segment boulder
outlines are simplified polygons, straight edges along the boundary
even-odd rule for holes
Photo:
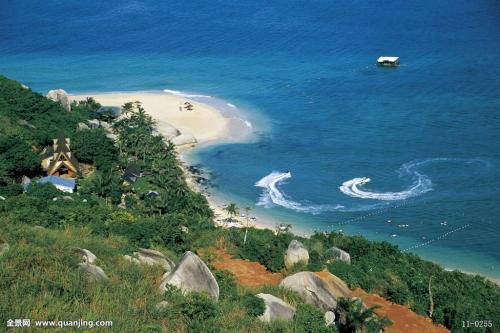
[[[123,258],[128,261],[133,263],[140,264],[141,262],[136,258],[132,257],[128,255],[124,255]]]
[[[171,142],[177,146],[189,144],[193,144],[197,142],[196,138],[191,134],[187,133],[183,133],[185,134],[181,134],[171,139]]]
[[[109,130],[111,128],[111,124],[108,124],[110,123],[104,121],[100,121],[100,127],[101,127],[106,130]]]
[[[335,247],[331,247],[331,248],[327,250],[327,256],[334,260],[338,260],[343,261],[349,264],[351,263],[351,259],[350,254],[343,250],[339,248]]]
[[[94,262],[97,258],[92,252],[86,249],[78,248],[73,248],[74,253],[79,256],[82,257],[82,263],[88,263],[90,264]]]
[[[81,263],[77,265],[86,272],[89,281],[94,282],[106,281],[109,280],[109,279],[103,270],[98,266],[87,263]]]
[[[0,246],[0,256],[7,252],[10,248],[9,244],[7,243],[1,243]]]
[[[289,269],[299,262],[303,262],[304,264],[308,264],[309,259],[309,255],[308,251],[301,242],[296,240],[292,240],[289,245],[284,258],[286,268]]]
[[[5,197],[1,196],[0,195],[0,200],[4,201],[7,199]]]
[[[181,134],[179,130],[170,124],[165,124],[161,126],[161,133],[165,138],[170,139],[171,139],[180,135]]]
[[[258,297],[264,300],[265,306],[265,310],[263,314],[259,318],[261,321],[268,322],[276,320],[287,321],[292,320],[294,316],[295,312],[295,308],[294,308],[280,299],[270,294],[261,293],[256,295]]]
[[[141,248],[138,252],[134,252],[135,258],[141,263],[153,266],[154,265],[158,265],[162,267],[167,271],[171,271],[174,267],[175,263],[160,252],[154,250]]]
[[[187,251],[173,271],[164,275],[159,289],[165,292],[167,284],[175,286],[180,289],[185,293],[190,292],[206,292],[217,300],[219,296],[219,286],[213,274],[202,260],[195,254],[189,251]]]
[[[23,84],[21,84],[21,87],[26,90],[29,90],[29,87],[27,85]]]
[[[56,102],[59,102],[63,107],[69,111],[71,111],[71,103],[68,95],[67,92],[62,89],[59,89],[55,90],[50,90],[47,95],[47,99],[48,98]]]
[[[324,317],[326,326],[329,326],[334,325],[335,321],[335,317],[336,319],[334,312],[330,311],[326,311],[328,312],[325,312]]]
[[[162,301],[158,303],[155,306],[156,309],[158,310],[162,310],[168,307],[169,306],[169,302],[167,301]]]
[[[88,125],[82,122],[81,122],[77,124],[77,131],[89,130],[91,128]]]
[[[96,129],[100,127],[100,121],[97,119],[91,119],[93,120],[88,120],[87,122],[90,128],[95,129]]]
[[[106,137],[113,141],[117,141],[118,139],[118,135],[111,133],[106,133]]]
[[[329,290],[337,299],[342,298],[352,298],[352,291],[350,290],[345,282],[336,276],[327,271],[323,271],[314,273],[321,278],[327,285]]]
[[[289,276],[282,280],[279,286],[297,292],[305,303],[313,305],[320,309],[323,312],[329,311],[335,308],[337,304],[337,299],[330,291],[328,285],[317,275],[311,272],[306,271],[304,272],[300,272],[293,275]]]

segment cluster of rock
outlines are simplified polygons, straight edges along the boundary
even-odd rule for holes
[[[344,281],[332,274],[326,271],[315,273],[308,271],[304,271],[289,276],[282,280],[279,286],[283,288],[295,291],[301,298],[304,303],[312,305],[316,307],[323,312],[326,325],[333,325],[335,321],[335,315],[333,311],[336,307],[337,303],[340,298],[352,298],[352,293]],[[265,313],[259,317],[262,321],[282,320],[291,320],[295,312],[294,308],[280,299],[272,295],[266,294],[256,295],[264,300],[266,307]],[[308,264],[309,260],[309,255],[308,251],[302,243],[296,240],[292,240],[287,249],[284,259],[286,268],[289,269],[298,263]],[[335,260],[340,260],[350,263],[350,255],[346,252],[336,247],[332,247],[326,252]]]
[[[107,137],[113,140],[114,140],[118,139],[112,128],[112,126],[110,123],[96,119],[91,119],[86,122],[86,123],[82,122],[78,123],[77,126],[77,131],[80,131],[93,129],[102,128],[105,130],[106,134]]]
[[[132,263],[148,265],[156,265],[162,267],[165,271],[159,287],[160,292],[166,291],[169,285],[177,287],[184,293],[197,292],[203,292],[218,300],[219,296],[219,286],[213,274],[204,262],[194,252],[186,251],[177,265],[160,251],[142,248],[130,255],[124,255],[124,259]],[[294,291],[299,295],[303,302],[314,306],[323,312],[326,325],[334,325],[335,319],[334,311],[340,298],[352,298],[352,293],[344,281],[327,271],[317,272],[304,271],[289,276],[282,280],[279,287]],[[271,294],[260,293],[256,295],[264,301],[265,311],[258,319],[267,322],[277,320],[288,321],[293,319],[296,309],[281,299]],[[102,281],[109,279],[101,268],[93,264],[98,259],[93,253],[85,249],[75,248],[74,252],[83,260],[77,265],[86,271],[90,281]],[[300,241],[294,240],[290,244],[285,256],[285,262],[288,268],[299,262],[307,263],[309,259],[308,251]],[[350,257],[348,253],[337,248],[331,248],[331,252],[336,254],[338,260],[346,261]],[[170,306],[166,300],[156,304],[156,309],[161,310]],[[6,251],[3,243],[0,247],[0,254]]]

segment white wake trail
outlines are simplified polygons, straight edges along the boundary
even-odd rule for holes
[[[407,189],[397,192],[379,192],[364,190],[361,188],[372,180],[366,177],[356,178],[343,182],[339,188],[341,192],[349,196],[358,198],[380,200],[387,201],[402,200],[421,195],[432,190],[433,188],[431,179],[427,176],[417,171],[419,168],[432,163],[443,162],[460,162],[469,164],[477,162],[487,166],[490,164],[487,161],[476,158],[471,159],[457,158],[434,158],[422,160],[413,161],[403,164],[399,170],[400,177],[410,178],[413,182]]]
[[[279,190],[278,185],[282,183],[286,180],[292,178],[291,172],[281,172],[273,171],[273,172],[259,180],[255,185],[264,189],[257,204],[262,206],[269,207],[273,204],[300,212],[315,214],[318,214],[323,211],[334,210],[344,208],[340,205],[330,206],[332,205],[306,205],[286,198],[286,196],[283,192]]]

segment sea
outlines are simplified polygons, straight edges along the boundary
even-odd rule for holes
[[[226,104],[226,112],[241,112],[252,129],[251,141],[203,146],[187,157],[193,163],[200,163],[212,179],[212,196],[252,208],[251,214],[293,225],[292,231],[309,234],[315,231],[337,231],[389,242],[450,269],[457,269],[500,279],[500,2],[495,0],[347,1],[308,0],[242,1],[151,1],[84,1],[27,0],[0,2],[0,73],[44,94],[51,89],[62,88],[71,93],[124,91],[167,91],[188,95],[205,103]],[[399,56],[400,66],[393,68],[378,67],[376,61],[379,56]]]

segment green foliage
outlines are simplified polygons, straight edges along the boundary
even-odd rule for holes
[[[430,308],[428,288],[429,279],[432,275],[432,287],[434,303],[434,311],[433,320],[453,330],[462,330],[462,320],[474,312],[478,317],[491,318],[500,318],[500,307],[496,300],[500,298],[500,288],[492,283],[479,276],[472,276],[457,272],[447,272],[438,265],[422,259],[415,255],[400,252],[398,248],[386,242],[373,242],[358,236],[346,236],[332,232],[326,236],[322,234],[317,234],[313,236],[310,242],[322,241],[324,249],[334,246],[341,248],[349,253],[353,259],[351,265],[337,261],[328,264],[328,270],[348,283],[351,289],[360,287],[369,292],[377,293],[396,303],[406,305],[419,314],[426,316]],[[485,332],[490,332],[486,327]]]
[[[93,129],[91,130],[83,130],[75,133],[72,138],[71,147],[73,152],[79,161],[92,164],[99,170],[104,171],[108,171],[114,169],[118,159],[117,151],[113,143],[106,135],[103,129]]]
[[[265,304],[263,299],[252,294],[247,294],[242,297],[241,302],[243,306],[247,311],[248,314],[252,316],[257,317],[263,314],[265,310]]]
[[[121,258],[141,247],[167,249],[174,257],[188,250],[212,247],[222,237],[232,252],[239,257],[260,262],[272,271],[281,271],[284,267],[283,256],[291,240],[298,239],[310,249],[309,270],[319,270],[326,266],[333,273],[348,283],[351,288],[360,287],[370,292],[376,292],[395,302],[408,305],[419,314],[425,315],[429,308],[428,282],[431,276],[434,305],[433,320],[443,324],[454,331],[462,331],[461,322],[464,318],[500,319],[500,288],[480,277],[445,271],[440,267],[410,254],[404,254],[389,243],[371,242],[361,237],[352,237],[335,234],[318,234],[306,239],[292,235],[287,225],[279,226],[276,231],[252,229],[244,243],[244,230],[214,228],[212,221],[213,215],[205,198],[188,187],[172,144],[160,136],[153,135],[154,122],[139,103],[126,103],[123,116],[112,125],[118,135],[116,149],[102,130],[75,132],[77,123],[93,118],[108,121],[114,120],[111,113],[102,112],[100,105],[91,99],[73,104],[72,112],[13,81],[0,76],[0,194],[7,200],[0,200],[0,240],[11,244],[11,250],[0,257],[0,324],[8,318],[59,318],[63,312],[69,318],[115,320],[115,332],[335,332],[335,327],[326,327],[319,311],[303,304],[296,293],[269,285],[260,290],[277,296],[298,309],[294,322],[264,324],[254,318],[263,312],[261,300],[253,295],[257,292],[238,285],[233,275],[225,271],[213,270],[220,287],[220,298],[218,302],[202,294],[183,295],[177,289],[164,294],[170,304],[165,311],[157,311],[154,305],[162,299],[155,287],[162,272],[158,267],[140,266],[125,261]],[[31,186],[27,193],[22,193],[19,181],[23,175],[40,176],[39,152],[62,132],[71,138],[73,151],[81,161],[94,164],[98,170],[80,181],[78,193],[71,195],[73,200],[51,200],[63,194],[50,184]],[[103,268],[111,279],[111,283],[100,285],[88,284],[82,272],[76,268],[77,259],[71,255],[69,249],[74,246],[91,249],[99,258],[97,264]],[[383,319],[369,316],[356,302],[340,304],[338,315],[345,322],[338,327],[376,332],[384,324]],[[147,175],[131,186],[125,188],[122,183],[123,168],[130,162],[136,163]],[[332,246],[342,248],[352,255],[352,264],[328,260],[324,250]],[[157,190],[160,196],[145,196],[148,190]],[[44,226],[46,230],[34,229],[34,225]],[[182,227],[190,228],[188,233],[182,231]],[[122,206],[122,194],[126,195]]]
[[[365,308],[361,299],[349,299],[341,298],[338,302],[336,310],[336,316],[338,317],[340,333],[354,333],[358,332],[365,333],[379,333],[385,327],[391,323],[386,317],[377,317],[374,311],[377,307]]]
[[[325,322],[324,317],[320,310],[308,304],[300,304],[297,308],[293,323],[295,332],[308,333],[336,333],[337,331],[335,325],[326,326]]]
[[[37,175],[40,171],[40,160],[37,154],[34,152],[29,143],[17,136],[5,136],[0,133],[0,186],[10,184],[12,180],[19,181],[21,176],[25,175],[31,177]]]
[[[247,242],[243,244],[244,232],[245,231],[232,229],[228,232],[229,240],[236,246],[235,253],[242,258],[260,262],[271,271],[276,272],[284,268],[284,254],[290,242],[293,238],[292,233],[282,233],[276,236],[271,230],[264,230],[256,229],[247,235]]]
[[[50,183],[40,184],[32,183],[28,188],[27,194],[34,197],[45,200],[51,200],[56,197],[64,194],[65,193],[57,189],[54,185]]]

